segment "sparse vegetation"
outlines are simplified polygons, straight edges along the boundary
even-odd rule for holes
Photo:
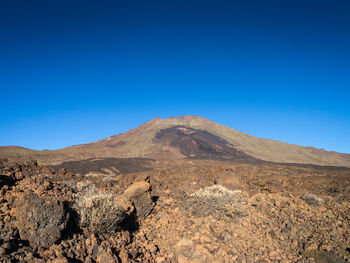
[[[304,201],[310,205],[320,205],[324,203],[324,200],[321,198],[313,194],[307,194],[302,197],[302,198]]]
[[[244,199],[241,194],[241,190],[230,190],[221,185],[215,185],[198,190],[189,196],[188,204],[191,211],[194,215],[199,216],[206,216],[210,215],[217,216],[224,216],[229,219],[235,219],[243,216],[246,214],[243,209],[241,204]]]
[[[35,162],[23,164],[0,161],[0,186],[2,202],[0,206],[0,262],[162,262],[166,260],[173,262],[205,262],[312,262],[349,262],[349,184],[349,169],[293,166],[289,165],[216,162],[200,160],[188,160],[169,167],[169,163],[157,163],[157,171],[117,176],[111,181],[104,177],[88,177],[71,173],[63,169],[56,170],[39,165]],[[37,196],[28,199],[20,196]],[[310,204],[323,202],[320,206]]]
[[[81,228],[85,229],[89,232],[94,233],[101,234],[115,231],[119,223],[124,219],[129,208],[127,201],[121,197],[110,193],[105,193],[97,189],[91,182],[87,181],[88,182],[81,182],[77,183],[77,188],[78,192],[75,196],[75,208],[79,215],[79,224]]]
[[[223,207],[224,212],[227,217],[233,219],[235,219],[241,217],[247,216],[247,213],[241,205],[233,202],[229,202],[231,203],[226,203]]]
[[[242,192],[239,190],[230,190],[220,185],[212,185],[214,186],[207,187],[199,190],[195,192],[190,195],[191,197],[206,198],[221,198],[226,199],[235,198]]]

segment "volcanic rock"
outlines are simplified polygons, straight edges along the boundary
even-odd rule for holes
[[[132,201],[136,209],[136,211],[137,217],[141,218],[145,218],[152,210],[154,206],[154,203],[152,199],[151,192],[151,186],[149,182],[143,181],[139,181],[141,182],[136,182],[134,183],[125,190],[124,195],[126,198]]]
[[[110,249],[103,248],[101,245],[98,250],[98,255],[96,261],[98,263],[118,263],[119,261],[115,255],[114,256]]]
[[[73,174],[64,170],[59,171],[35,164],[0,163],[0,179],[5,179],[0,192],[0,262],[120,262],[176,263],[181,262],[267,262],[296,262],[301,263],[324,262],[350,262],[350,169],[338,167],[325,167],[269,163],[236,162],[190,158],[186,160],[155,160],[152,169],[114,175]],[[57,219],[53,217],[63,217],[62,224],[55,222],[53,229],[62,229],[61,234],[44,247],[42,243],[33,246],[33,234],[24,242],[23,232],[33,233],[35,227],[40,235],[42,230]],[[36,211],[35,205],[40,212],[44,208],[50,211],[49,223],[39,217],[33,221],[22,217],[21,211]],[[109,171],[120,170],[117,163],[108,163]],[[183,131],[194,137],[193,130],[188,129]],[[96,160],[85,160],[94,164]],[[66,223],[69,211],[70,221]],[[153,203],[152,194],[157,201]]]
[[[31,193],[24,196],[23,198],[16,200],[15,204],[16,208],[16,223],[21,239],[28,240],[31,246],[35,248],[43,247],[48,248],[60,239],[69,219],[69,215],[63,203],[52,197],[41,197],[35,194]]]

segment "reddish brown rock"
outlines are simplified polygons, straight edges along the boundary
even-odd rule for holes
[[[132,201],[136,209],[137,216],[140,218],[145,218],[152,210],[154,206],[154,203],[152,199],[151,192],[151,184],[145,181],[140,181],[142,182],[136,182],[134,183],[125,190],[124,195],[126,198]]]
[[[96,259],[96,262],[99,263],[119,263],[119,262],[118,258],[114,255],[113,254],[110,250],[111,249],[106,249],[100,246],[98,250],[98,255]]]

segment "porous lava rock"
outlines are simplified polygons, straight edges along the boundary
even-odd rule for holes
[[[66,228],[69,217],[69,215],[63,203],[51,196],[41,197],[33,193],[30,193],[23,196],[23,198],[17,199],[15,203],[16,209],[16,223],[21,239],[29,241],[30,245],[34,248],[48,248],[60,239],[64,230]]]

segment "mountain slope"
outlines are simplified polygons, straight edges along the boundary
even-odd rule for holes
[[[104,158],[108,157],[121,158],[132,158],[136,157],[159,158],[167,159],[174,158],[231,159],[237,160],[258,159],[269,161],[287,163],[296,163],[350,167],[350,155],[334,152],[330,152],[310,147],[304,147],[256,137],[249,135],[200,117],[192,116],[183,116],[179,117],[173,117],[165,119],[157,118],[125,133],[120,134],[92,143],[84,144],[53,151],[28,152],[27,154],[37,158],[44,163],[58,163],[63,161],[76,160],[81,160],[91,158]],[[4,151],[0,147],[0,154]]]

